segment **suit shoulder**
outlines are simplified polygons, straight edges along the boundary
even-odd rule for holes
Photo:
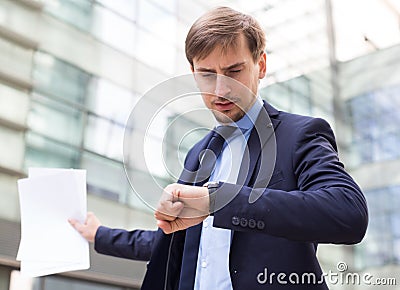
[[[319,117],[314,117],[285,112],[283,111],[279,111],[278,119],[283,123],[283,125],[294,130],[298,131],[302,129],[315,130],[327,130],[331,131],[331,127],[328,122],[324,119]]]
[[[329,142],[336,152],[337,148],[335,135],[329,123],[324,119],[318,117],[314,117],[306,116],[284,112],[280,112],[279,117],[281,121],[282,130],[284,137],[290,139],[296,143],[303,143],[307,140],[313,139],[317,137],[322,137]]]

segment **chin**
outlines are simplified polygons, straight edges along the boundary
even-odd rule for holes
[[[244,114],[243,111],[235,112],[229,112],[225,113],[217,111],[213,111],[213,113],[215,117],[218,122],[223,124],[227,124],[238,121],[239,120],[242,118]]]

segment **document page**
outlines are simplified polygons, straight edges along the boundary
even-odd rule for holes
[[[18,186],[20,202],[21,222],[21,239],[17,259],[21,261],[21,273],[33,277],[53,274],[68,271],[86,269],[90,268],[89,253],[89,243],[68,223],[68,219],[73,218],[83,222],[86,217],[86,170],[64,169],[30,168],[28,178],[18,180]]]

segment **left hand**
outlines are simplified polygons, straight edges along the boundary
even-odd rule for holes
[[[205,187],[192,186],[179,184],[174,183],[167,186],[164,190],[161,198],[155,212],[155,216],[158,226],[167,234],[196,225],[203,221],[209,214],[209,196],[208,189]]]
[[[100,221],[93,212],[88,212],[87,215],[85,222],[83,224],[76,220],[71,218],[68,221],[86,240],[92,243],[94,243],[96,234],[98,229],[101,225]]]

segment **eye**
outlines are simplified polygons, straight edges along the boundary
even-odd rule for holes
[[[238,70],[230,70],[229,73],[231,75],[236,75],[240,73],[241,71],[241,69],[236,69]]]
[[[201,76],[205,78],[208,78],[215,77],[216,74],[214,73],[202,73]]]

